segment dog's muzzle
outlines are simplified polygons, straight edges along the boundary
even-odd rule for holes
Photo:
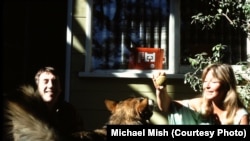
[[[148,104],[150,111],[153,111],[155,106],[154,101],[155,100],[149,99],[148,100]]]

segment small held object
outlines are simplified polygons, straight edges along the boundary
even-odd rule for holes
[[[166,85],[165,84],[165,83],[167,79],[168,78],[164,75],[162,75],[158,76],[158,78],[156,80],[156,84],[160,86]]]

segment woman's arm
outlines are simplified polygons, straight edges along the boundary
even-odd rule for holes
[[[242,125],[249,125],[249,119],[248,115],[244,115],[241,120],[239,124]]]
[[[167,112],[169,109],[170,104],[171,100],[171,97],[168,95],[166,85],[166,74],[163,72],[159,72],[154,74],[153,73],[153,78],[152,78],[154,86],[155,86],[156,90],[156,97],[158,108],[162,111]],[[165,79],[164,81],[159,81],[164,75]]]

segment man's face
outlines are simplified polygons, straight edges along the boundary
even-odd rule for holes
[[[60,93],[60,86],[59,81],[56,77],[56,76],[49,72],[44,72],[40,75],[37,86],[38,88],[39,93],[44,101],[46,102],[50,102],[55,101],[57,100]]]

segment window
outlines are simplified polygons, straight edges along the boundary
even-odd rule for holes
[[[131,57],[131,55],[135,48],[141,47],[146,48],[162,48],[165,52],[167,51],[168,31],[169,8],[169,4],[167,0],[113,0],[99,1],[95,0],[93,3],[93,10],[92,47],[92,69],[95,70],[101,69],[106,70],[129,69],[129,65]]]
[[[227,44],[230,46],[230,51],[228,51],[228,55],[227,62],[234,63],[246,56],[246,47],[245,40],[238,31],[228,30],[230,27],[225,27],[223,21],[214,31],[203,31],[199,25],[191,25],[191,16],[200,10],[205,10],[209,9],[198,0],[193,1],[189,0],[182,1],[178,0],[105,0],[101,1],[97,0],[89,0],[90,5],[88,10],[86,27],[92,27],[87,29],[86,34],[89,40],[86,41],[87,55],[85,61],[85,70],[79,73],[80,76],[107,77],[151,77],[152,72],[158,69],[133,69],[129,68],[130,59],[133,49],[140,47],[147,48],[159,48],[164,50],[163,70],[171,77],[176,78],[182,78],[184,73],[185,73],[190,69],[186,60],[186,57],[202,52],[210,52],[212,47],[218,43]],[[232,55],[232,52],[236,52],[238,55]]]

